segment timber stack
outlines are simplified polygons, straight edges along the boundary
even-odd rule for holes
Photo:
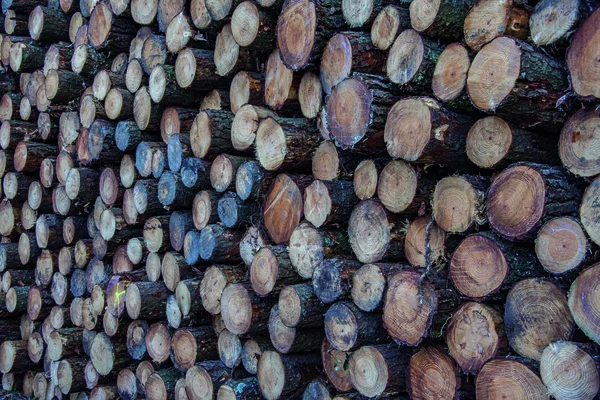
[[[0,51],[0,348],[1,398],[166,400],[295,399],[595,399],[599,392],[600,328],[600,13],[594,0],[417,0],[396,2],[365,0],[1,0]]]

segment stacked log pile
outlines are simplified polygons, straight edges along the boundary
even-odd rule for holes
[[[594,399],[599,393],[600,295],[600,73],[600,11],[593,0],[418,0],[395,2],[368,0],[2,0],[0,95],[0,348],[1,398],[80,399],[359,399],[374,398],[451,399]]]

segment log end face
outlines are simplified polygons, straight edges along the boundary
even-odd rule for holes
[[[350,351],[354,346],[358,337],[358,322],[354,314],[352,309],[342,302],[339,302],[331,306],[326,313],[324,323],[326,337],[334,348],[341,351]]]
[[[466,153],[469,159],[480,168],[491,168],[498,164],[508,153],[512,144],[513,136],[511,127],[501,118],[494,116],[489,116],[481,119],[474,123],[468,133],[466,141]]]
[[[460,383],[457,377],[457,371],[454,362],[445,353],[433,346],[428,346],[423,348],[411,357],[408,368],[406,372],[407,378],[407,391],[412,398],[421,398],[431,396],[438,398],[454,398]]]
[[[432,129],[431,112],[426,99],[416,98],[411,98],[398,101],[389,111],[384,130],[384,139],[388,153],[394,158],[401,158],[408,161],[415,161],[420,157],[431,139],[432,133]]]
[[[600,342],[600,318],[598,318],[600,306],[600,299],[598,295],[600,292],[599,286],[600,278],[600,265],[596,264],[581,273],[572,284],[569,292],[568,301],[569,308],[574,319],[580,329],[590,338],[596,342]]]
[[[428,29],[435,21],[440,7],[441,1],[439,0],[418,0],[411,3],[409,8],[410,14],[410,20],[412,28],[419,32],[422,32]]]
[[[559,147],[559,153],[561,161],[564,167],[572,173],[578,176],[591,177],[600,174],[600,158],[597,156],[600,149],[600,117],[595,110],[581,109],[570,118],[564,126],[560,136]]]
[[[341,82],[333,88],[331,95],[328,98],[326,106],[326,120],[330,136],[335,140],[337,146],[343,149],[352,148],[366,133],[371,122],[372,102],[372,94],[365,83],[360,78],[350,78]]]
[[[374,46],[381,50],[388,50],[396,37],[401,24],[401,16],[398,10],[395,6],[390,5],[383,8],[376,17],[371,28],[371,40]]]
[[[171,346],[173,353],[173,362],[179,369],[188,370],[193,367],[196,361],[197,351],[197,343],[195,337],[186,329],[178,329],[171,339]]]
[[[584,232],[580,225],[576,220],[566,217],[557,217],[547,222],[538,232],[535,244],[536,255],[544,268],[548,271],[555,274],[561,274],[571,270],[579,266],[585,258],[588,250],[588,243]]]
[[[353,211],[350,217],[348,231],[350,243],[355,254],[358,260],[364,263],[372,263],[381,260],[388,248],[390,239],[391,229],[385,210],[382,205],[375,201],[371,200],[365,200],[358,204]]]
[[[386,65],[387,76],[392,82],[401,85],[406,84],[412,80],[418,72],[423,60],[425,52],[425,47],[421,35],[413,29],[408,29],[401,33],[396,39],[390,50]]]
[[[469,69],[466,83],[469,96],[475,106],[484,111],[494,112],[512,91],[521,72],[521,49],[514,39],[507,37],[499,37],[486,45],[477,53]]]
[[[599,76],[596,69],[597,63],[600,58],[600,49],[595,45],[600,39],[600,12],[597,8],[583,24],[574,35],[571,41],[571,45],[567,53],[566,60],[568,69],[570,72],[571,82],[576,93],[583,98],[600,98],[600,93]]]
[[[250,328],[252,317],[252,307],[250,297],[246,288],[240,284],[229,284],[223,291],[221,299],[221,314],[226,327],[232,333],[240,335],[246,333]]]
[[[267,246],[257,252],[252,261],[250,268],[250,280],[252,284],[253,290],[261,296],[265,296],[272,291],[277,281],[279,270],[278,260],[273,253]]]
[[[315,5],[312,1],[306,0],[294,0],[286,3],[278,20],[277,29],[277,46],[281,54],[281,58],[284,64],[292,70],[298,70],[307,64],[314,44],[317,19]]]
[[[355,272],[352,282],[351,296],[354,303],[360,309],[364,311],[370,312],[376,309],[381,303],[383,296],[386,282],[386,278],[380,268],[374,264],[365,264]]]
[[[191,397],[201,399],[212,399],[214,389],[212,379],[208,372],[201,366],[197,365],[189,369],[186,374],[185,381],[187,390],[185,391],[191,394]]]
[[[263,209],[263,215],[265,226],[269,234],[275,243],[279,244],[288,242],[294,230],[300,221],[303,213],[303,201],[301,192],[295,182],[288,176],[284,174],[280,174],[276,178],[272,185]]]
[[[579,18],[579,1],[565,1],[559,5],[552,1],[547,0],[537,3],[529,20],[529,25],[532,41],[537,45],[542,46],[549,45],[564,37],[568,33]]]
[[[388,367],[383,355],[374,347],[364,346],[359,349],[351,355],[349,363],[349,376],[353,386],[363,395],[368,397],[372,397],[381,395],[387,386],[389,374]]]
[[[517,361],[506,359],[497,359],[486,363],[476,378],[475,387],[477,398],[486,399],[491,399],[500,396],[506,396],[512,398],[518,398],[529,397],[543,399],[548,399],[547,390],[538,376],[530,369],[523,364]]]
[[[487,193],[487,217],[491,227],[502,236],[512,239],[520,239],[527,235],[529,231],[535,227],[543,215],[546,201],[546,186],[543,178],[538,171],[528,166],[518,165],[504,170],[494,179]]]
[[[256,5],[249,1],[244,1],[236,7],[232,15],[231,20],[232,31],[233,37],[239,46],[245,47],[251,45],[257,36],[260,25],[260,17],[258,9]]]
[[[285,378],[285,368],[280,355],[276,352],[268,350],[269,351],[264,351],[259,360],[257,370],[257,375],[259,386],[264,397],[269,400],[274,400],[279,398],[283,392],[286,379]]]
[[[432,80],[432,89],[435,96],[442,101],[448,101],[456,99],[462,93],[465,86],[467,73],[471,63],[467,49],[461,43],[454,43],[447,46],[443,51],[437,61]]]

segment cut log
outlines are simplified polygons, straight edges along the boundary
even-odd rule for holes
[[[177,84],[182,88],[186,88],[197,85],[201,87],[205,84],[213,85],[220,79],[216,74],[216,68],[214,60],[214,53],[210,51],[197,49],[187,48],[179,52],[175,64],[175,71]]]
[[[315,268],[312,278],[313,289],[316,296],[324,303],[329,303],[349,297],[351,290],[353,277],[360,266],[356,261],[334,258],[325,260]]]
[[[128,285],[125,302],[128,315],[133,319],[160,319],[166,317],[166,300],[171,293],[165,285],[161,282],[138,282]]]
[[[315,294],[312,285],[307,283],[303,283],[283,287],[279,296],[279,316],[283,324],[291,328],[302,327],[318,326],[322,323],[324,313],[326,309],[325,305],[321,302]]]
[[[295,71],[304,67],[308,62],[315,40],[315,34],[317,22],[317,17],[314,3],[307,0],[299,0],[297,1],[287,1],[284,5],[281,15],[279,17],[277,27],[277,46],[280,52],[282,61],[290,69]]]
[[[364,263],[370,263],[378,261],[382,259],[386,253],[389,247],[391,231],[391,226],[388,220],[384,207],[379,203],[373,200],[364,200],[355,207],[350,217],[348,224],[348,231],[349,239],[352,249],[358,260]]]
[[[390,336],[398,343],[416,346],[427,334],[438,305],[438,298],[431,283],[421,279],[420,274],[409,270],[396,272],[389,280],[387,292],[385,298],[383,310],[383,322]]]
[[[338,350],[343,351],[349,351],[365,345],[386,342],[389,338],[381,323],[381,314],[373,313],[366,313],[362,311],[352,303],[348,302],[339,302],[330,307],[325,316],[325,334],[332,346]]]
[[[69,24],[67,17],[62,11],[51,7],[44,7],[39,5],[30,13],[28,23],[30,35],[32,39],[47,42],[56,42],[69,40],[68,30],[62,29]]]
[[[294,230],[300,221],[303,213],[303,203],[301,190],[293,179],[289,175],[282,174],[277,176],[273,183],[263,208],[263,212],[264,224],[272,239],[277,243],[283,243],[288,242]],[[280,218],[283,214],[287,218]]]
[[[599,308],[595,297],[598,290],[598,276],[600,273],[600,264],[596,264],[583,271],[575,280],[571,285],[569,293],[569,308],[574,319],[580,329],[590,338],[596,342],[600,341],[600,331],[598,328],[597,318],[595,312]]]
[[[575,343],[559,341],[550,344],[544,350],[540,362],[540,371],[541,379],[548,389],[549,394],[557,399],[562,399],[570,397],[585,398],[594,398],[600,389],[599,377],[596,365],[592,357],[585,351],[578,347]],[[574,375],[567,378],[563,365],[575,365]]]
[[[470,99],[477,108],[485,112],[495,112],[516,124],[520,128],[533,127],[557,132],[565,119],[565,113],[554,106],[569,88],[563,64],[559,61],[539,52],[529,45],[508,37],[499,37],[484,46],[474,58],[468,73],[467,82],[467,89]],[[535,87],[540,90],[535,94],[523,95],[528,87]],[[499,70],[489,66],[500,62],[504,67]]]
[[[543,267],[548,271],[555,274],[562,274],[572,270],[582,264],[586,257],[588,245],[587,239],[579,221],[568,217],[557,217],[548,221],[538,232],[535,244],[536,254]]]
[[[592,99],[600,97],[597,86],[596,77],[588,68],[590,60],[597,59],[598,51],[592,44],[594,42],[593,38],[598,34],[598,22],[600,19],[600,12],[597,8],[585,21],[572,37],[570,46],[566,56],[566,62],[570,75],[570,80],[573,86],[575,93],[584,99]]]
[[[494,178],[487,193],[487,217],[491,227],[500,235],[510,240],[523,240],[528,238],[543,218],[549,216],[573,214],[577,207],[581,191],[574,181],[567,176],[561,168],[550,167],[540,164],[518,163],[512,165]],[[518,206],[511,203],[518,198]],[[584,228],[587,221],[582,217]],[[581,203],[585,205],[585,196]]]
[[[281,355],[274,351],[269,350],[262,353],[258,364],[257,377],[261,391],[264,397],[269,400],[277,399],[282,397],[285,398],[304,386],[308,381],[318,365],[318,354],[314,353],[309,353],[293,355]]]
[[[171,350],[173,354],[172,358],[175,365],[179,370],[186,371],[193,367],[197,360],[203,360],[214,359],[218,356],[217,347],[217,339],[214,335],[210,326],[203,327],[180,329],[175,332],[171,339]]]
[[[461,30],[465,21],[467,14],[476,1],[468,0],[466,1],[437,1],[431,2],[423,1],[419,1],[410,4],[410,19],[413,29],[425,35],[452,41],[463,39]]]
[[[560,158],[563,165],[570,172],[578,176],[589,177],[597,175],[600,171],[598,168],[598,161],[594,152],[598,135],[597,130],[600,125],[600,117],[596,111],[588,109],[582,109],[569,118],[569,119],[563,128],[560,136],[559,149]]]
[[[557,285],[549,281],[529,279],[519,282],[512,288],[507,297],[504,318],[504,326],[509,343],[512,349],[522,356],[539,361],[544,347],[554,341],[570,339],[573,331],[573,319],[568,307],[566,295]]]
[[[407,391],[412,398],[417,399],[425,399],[432,395],[438,398],[454,398],[461,381],[457,376],[457,369],[454,362],[441,350],[433,346],[428,346],[423,348],[411,357],[409,363],[406,373],[407,379]]]
[[[499,393],[511,397],[515,396],[527,398],[548,399],[547,390],[538,376],[529,368],[521,362],[509,359],[497,359],[489,362],[485,365],[477,376],[475,384],[476,395],[478,399],[482,399],[489,400],[497,397]]]
[[[409,363],[410,353],[403,348],[397,346],[393,343],[374,346],[366,346],[362,347],[352,354],[349,359],[348,368],[350,380],[352,384],[363,396],[370,397],[382,395],[384,393],[397,394],[405,389],[405,370]]]

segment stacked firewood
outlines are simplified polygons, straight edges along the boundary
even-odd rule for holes
[[[81,399],[364,399],[368,398],[457,399],[593,399],[599,393],[600,295],[600,89],[600,13],[592,0],[418,0],[398,2],[355,0],[1,0],[0,91],[0,346],[1,398]]]

